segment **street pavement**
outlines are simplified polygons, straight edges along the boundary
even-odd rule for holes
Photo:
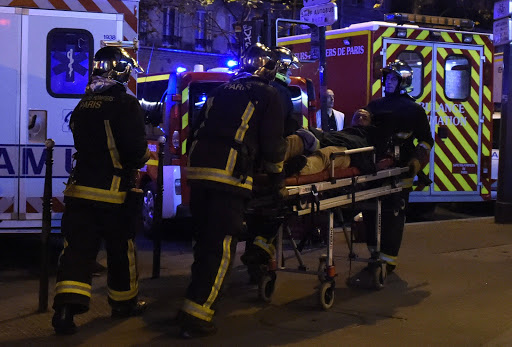
[[[214,336],[193,340],[179,340],[174,317],[181,304],[188,280],[192,256],[190,243],[163,242],[160,278],[152,279],[152,245],[143,239],[138,240],[141,296],[150,303],[144,316],[112,321],[106,298],[106,276],[94,277],[93,282],[93,295],[90,312],[74,318],[80,330],[73,336],[56,337],[50,324],[52,312],[37,313],[39,280],[33,269],[21,269],[0,266],[0,346],[341,346],[512,346],[512,225],[495,224],[493,217],[407,223],[396,272],[388,277],[384,288],[379,291],[363,286],[347,288],[346,279],[362,268],[365,263],[347,261],[348,249],[341,231],[335,234],[335,260],[338,274],[333,308],[323,311],[318,303],[318,278],[314,275],[279,271],[277,275],[276,289],[270,305],[258,301],[256,287],[247,284],[248,278],[239,257],[244,245],[240,243],[231,278],[215,319],[219,332]],[[309,249],[303,253],[309,269],[316,269],[323,249]],[[368,254],[363,244],[356,244],[355,251],[362,258]],[[287,251],[289,269],[297,267],[292,252]],[[50,281],[50,307],[55,279],[53,272]],[[105,262],[104,254],[100,253],[100,262]]]

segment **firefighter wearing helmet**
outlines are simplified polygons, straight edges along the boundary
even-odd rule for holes
[[[91,294],[91,284],[92,274],[101,239],[105,241],[108,269],[108,301],[112,309],[112,317],[126,317],[141,314],[145,308],[145,302],[138,300],[138,275],[136,266],[135,239],[137,219],[141,206],[140,194],[134,189],[137,172],[149,158],[146,139],[143,112],[136,98],[126,93],[126,85],[132,71],[140,68],[124,49],[116,47],[103,47],[94,55],[92,75],[84,96],[74,110],[70,118],[70,128],[72,132],[76,151],[74,158],[76,162],[64,191],[66,208],[62,218],[62,233],[65,238],[65,247],[60,257],[56,283],[56,293],[53,305],[55,312],[51,323],[58,335],[75,333],[76,329],[73,316],[88,311]]]
[[[394,270],[397,264],[397,257],[401,243],[405,219],[405,214],[414,177],[429,163],[430,151],[434,143],[431,133],[430,126],[425,110],[407,94],[412,91],[413,70],[406,62],[398,60],[392,62],[382,69],[382,82],[385,94],[382,98],[371,101],[366,108],[373,116],[374,124],[379,131],[380,139],[377,147],[380,152],[377,156],[383,156],[389,139],[393,139],[393,145],[400,145],[400,153],[397,165],[402,167],[407,166],[411,169],[405,178],[403,176],[404,187],[403,191],[383,198],[381,247],[380,258],[387,264],[386,268],[389,272]],[[375,212],[364,213],[364,219],[367,230],[375,230]],[[376,243],[371,237],[368,241],[369,250],[373,250]],[[417,145],[413,144],[416,139]]]
[[[301,65],[298,58],[291,52],[291,50],[285,47],[277,47],[272,49],[275,54],[277,54],[280,63],[278,71],[277,71],[275,80],[271,82],[271,85],[278,90],[281,100],[281,104],[285,118],[284,137],[295,133],[295,131],[302,127],[302,115],[295,116],[293,110],[292,96],[288,86],[290,83],[290,76],[292,72],[292,69],[298,69]]]
[[[187,172],[187,180],[190,187],[190,209],[197,228],[195,237],[194,260],[191,270],[191,278],[182,307],[178,314],[181,338],[191,338],[213,334],[217,331],[213,321],[216,308],[219,304],[218,296],[222,289],[235,253],[237,242],[243,230],[245,207],[253,188],[253,174],[258,162],[270,176],[270,185],[277,194],[283,183],[282,173],[286,142],[283,137],[283,116],[278,92],[268,84],[274,78],[279,67],[278,56],[264,45],[257,43],[247,48],[241,58],[240,69],[231,81],[216,88],[209,94],[196,122],[192,124]]]

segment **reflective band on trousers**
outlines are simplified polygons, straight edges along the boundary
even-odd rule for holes
[[[380,255],[380,259],[391,265],[397,265],[397,258],[398,257],[389,255],[382,253]]]
[[[224,237],[223,246],[223,253],[219,267],[213,284],[209,296],[203,305],[198,304],[188,299],[186,299],[182,307],[183,311],[199,319],[207,321],[211,321],[215,312],[211,308],[217,297],[229,267],[231,259],[231,248],[232,236],[228,235]]]
[[[253,242],[253,244],[261,248],[267,252],[271,257],[273,257],[275,252],[275,248],[271,243],[271,241],[266,241],[268,240],[260,236],[257,236]]]
[[[70,293],[75,294],[86,296],[90,298],[91,296],[91,285],[90,285],[86,283],[74,281],[62,281],[56,283],[56,294]]]
[[[112,300],[117,301],[126,301],[132,299],[138,295],[138,282],[136,264],[135,252],[135,248],[133,240],[129,238],[128,243],[127,255],[129,266],[129,277],[130,289],[126,291],[116,291],[108,287],[108,295]]]

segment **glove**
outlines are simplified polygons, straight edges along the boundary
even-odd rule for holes
[[[276,200],[282,200],[288,197],[288,190],[286,189],[285,182],[285,176],[283,172],[281,173],[274,173],[268,174],[269,179],[268,184],[269,182],[269,186],[270,192],[275,199]]]

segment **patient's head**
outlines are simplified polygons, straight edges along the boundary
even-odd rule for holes
[[[370,112],[364,109],[358,109],[354,114],[352,118],[351,125],[352,126],[367,126],[371,125],[372,121]]]

